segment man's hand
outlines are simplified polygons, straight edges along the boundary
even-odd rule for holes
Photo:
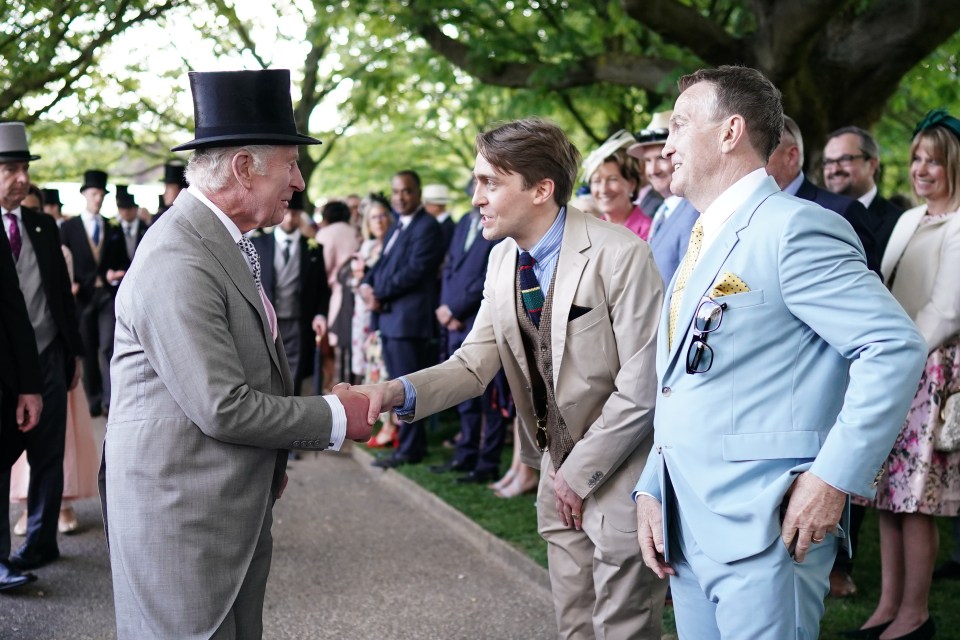
[[[554,471],[552,467],[549,473],[549,477],[553,480],[556,497],[556,507],[564,526],[581,530],[582,518],[583,499],[573,490],[565,480],[561,470]]]
[[[829,485],[810,472],[804,472],[797,477],[787,494],[787,506],[781,530],[781,539],[788,549],[795,545],[793,556],[796,562],[802,563],[811,544],[817,544],[823,541],[827,534],[834,533],[839,522],[846,498],[845,493]]]
[[[664,549],[662,511],[661,503],[649,495],[637,495],[636,503],[639,545],[644,562],[661,580],[668,575],[676,575],[675,570],[663,560]]]
[[[287,485],[288,481],[288,474],[285,472],[277,492],[276,501],[283,497],[282,496]]]
[[[370,285],[365,283],[360,285],[358,291],[368,310],[377,310],[379,307],[379,303],[375,297],[373,287]]]
[[[25,433],[33,429],[37,425],[42,409],[42,394],[20,394],[18,400],[16,411],[16,420],[18,427],[21,432]]]
[[[455,318],[451,318],[447,325],[446,324],[447,329],[454,331],[460,331],[464,329],[464,324],[459,320]]]
[[[369,439],[372,433],[372,426],[374,422],[369,420],[369,401],[367,397],[355,391],[346,383],[340,383],[333,387],[332,391],[343,404],[347,419],[346,438],[354,441],[363,442]]]
[[[451,311],[447,305],[442,305],[435,310],[435,314],[438,321],[442,326],[446,327],[453,316]]]
[[[312,327],[318,341],[321,337],[327,333],[328,325],[326,317],[322,315],[317,315],[313,318]]]
[[[107,269],[107,281],[113,283],[121,280],[125,275],[126,270],[119,270]]]
[[[402,407],[405,401],[405,394],[403,383],[399,380],[392,380],[387,382],[373,385],[360,385],[351,387],[352,390],[364,395],[369,399],[369,418],[371,425],[375,423],[380,413],[398,407]]]

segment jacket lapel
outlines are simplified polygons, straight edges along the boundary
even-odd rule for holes
[[[560,372],[565,346],[567,324],[574,296],[578,288],[581,277],[588,261],[582,252],[591,246],[583,213],[568,205],[560,253],[557,262],[552,295],[553,299],[551,324],[552,330],[551,343],[554,372]],[[555,387],[558,376],[554,380]]]
[[[510,247],[505,247],[504,258],[499,266],[496,283],[496,290],[497,308],[493,318],[499,321],[503,336],[509,347],[511,353],[518,363],[520,369],[529,382],[529,370],[519,325],[517,303],[517,290],[516,286],[518,251],[516,243],[511,239],[506,239],[503,243],[508,243]]]
[[[915,232],[926,210],[926,205],[921,205],[905,212],[901,215],[889,238],[882,262],[881,271],[884,282],[888,281],[896,265],[899,261],[909,241]]]
[[[721,229],[719,234],[699,260],[688,280],[681,304],[673,345],[669,349],[669,357],[666,363],[668,367],[678,366],[678,356],[686,342],[686,337],[702,298],[708,294],[720,270],[739,239],[740,232],[748,226],[757,208],[771,195],[780,191],[771,177],[767,177],[761,184],[734,213]],[[665,317],[668,326],[670,299],[665,302]],[[671,299],[673,283],[671,283]]]

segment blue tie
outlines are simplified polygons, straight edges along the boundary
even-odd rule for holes
[[[99,216],[95,216],[94,221],[94,227],[92,237],[92,241],[95,246],[99,246],[100,236],[100,231]]]
[[[534,272],[533,266],[536,262],[529,252],[523,251],[519,257],[519,281],[522,300],[529,317],[536,327],[539,328],[541,315],[544,303],[544,297],[538,280]]]

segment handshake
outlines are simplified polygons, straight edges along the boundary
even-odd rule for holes
[[[360,385],[352,386],[346,383],[340,383],[333,387],[332,392],[338,397],[344,408],[347,420],[346,438],[354,441],[365,442],[370,438],[373,426],[382,412],[404,404],[404,386],[399,380],[392,380],[388,382],[372,385]]]

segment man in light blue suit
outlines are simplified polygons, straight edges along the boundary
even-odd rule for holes
[[[862,247],[848,222],[816,205],[782,193],[763,168],[783,131],[781,93],[757,71],[744,67],[723,67],[683,77],[663,154],[674,166],[671,191],[688,199],[702,214],[664,305],[657,349],[658,396],[655,419],[655,444],[636,488],[639,540],[645,563],[660,576],[670,575],[679,636],[699,640],[817,638],[828,576],[843,533],[838,527],[850,493],[869,497],[915,393],[927,346],[908,317],[866,265]]]

